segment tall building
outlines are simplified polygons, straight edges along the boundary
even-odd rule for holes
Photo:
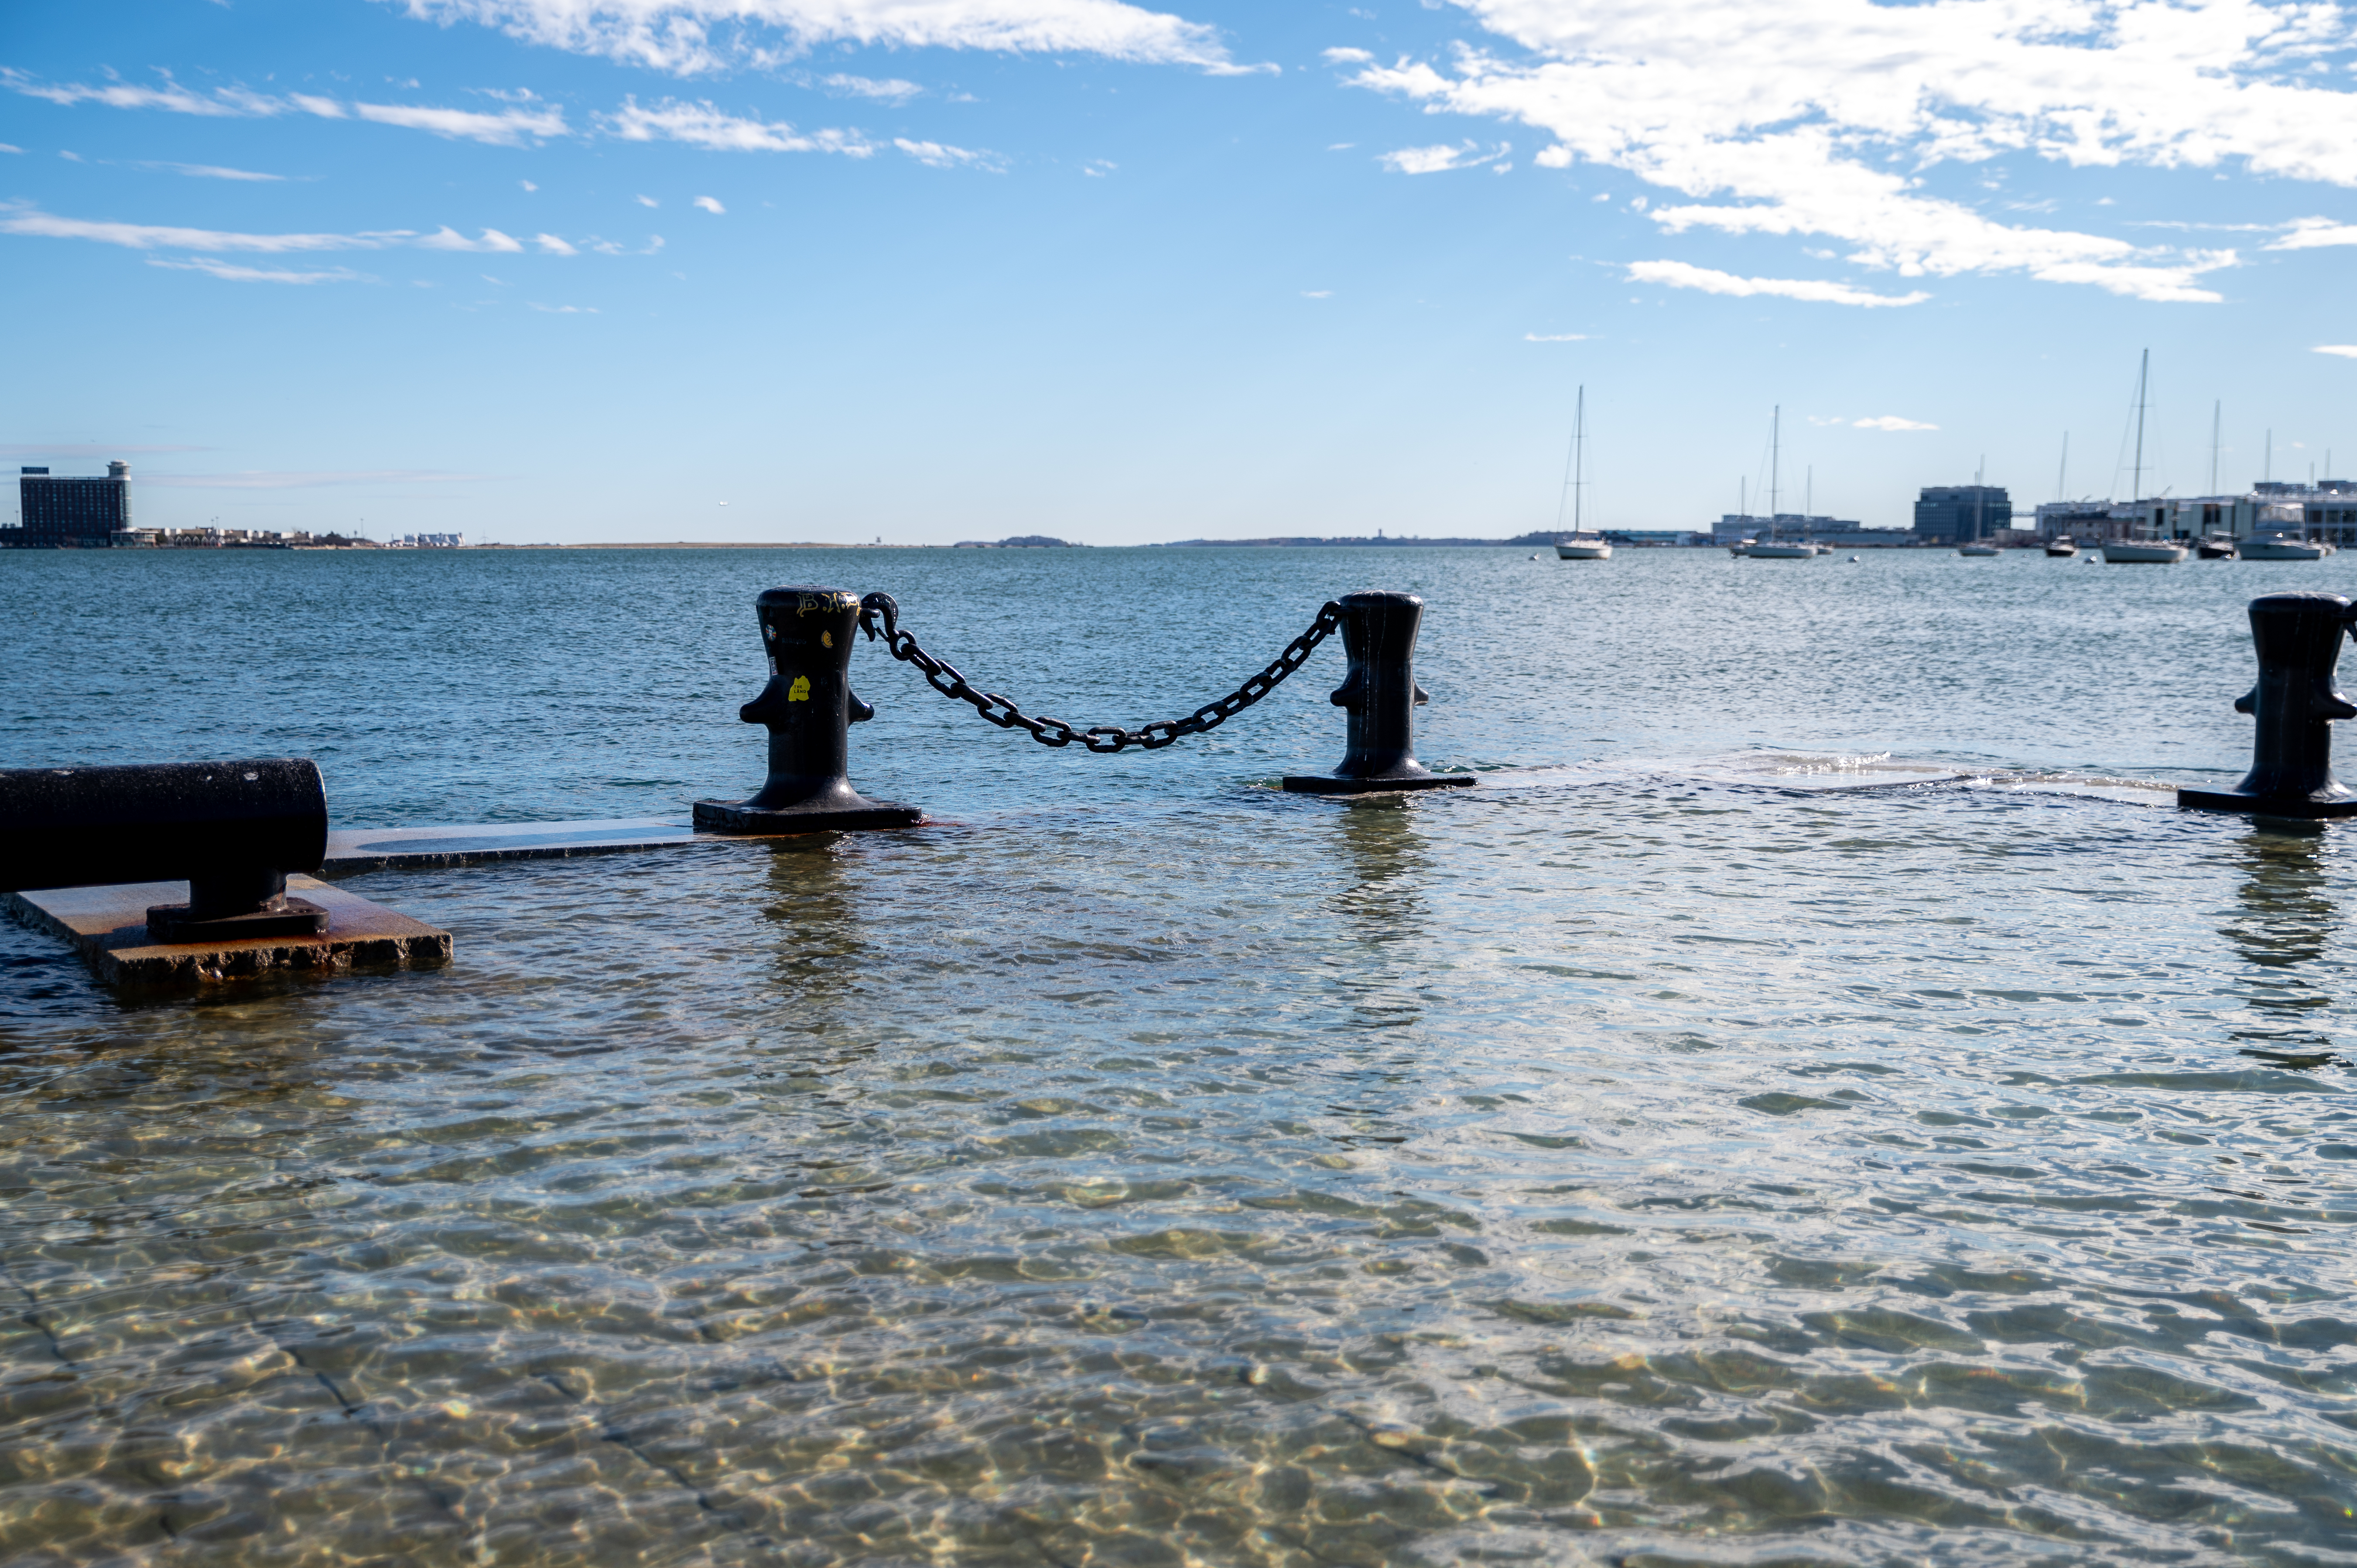
[[[1926,542],[1966,542],[2011,527],[2012,512],[2007,490],[2001,487],[1969,485],[1952,487],[1928,487],[1921,489],[1914,511],[1914,532]]]
[[[20,526],[3,542],[24,548],[108,548],[115,532],[132,527],[127,463],[109,462],[107,477],[52,476],[47,467],[24,467],[20,471]]]

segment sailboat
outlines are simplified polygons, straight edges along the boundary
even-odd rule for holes
[[[1558,541],[1555,547],[1559,560],[1606,560],[1611,557],[1612,546],[1599,535],[1587,533],[1583,529],[1582,493],[1584,486],[1584,384],[1578,390],[1566,489],[1570,498],[1574,527],[1568,538]],[[1558,528],[1562,521],[1562,506],[1559,500]]]
[[[1743,553],[1750,559],[1813,559],[1821,553],[1815,544],[1805,540],[1794,542],[1781,541],[1776,534],[1778,485],[1781,456],[1781,404],[1771,415],[1771,467],[1770,495],[1770,534],[1746,547]]]
[[[2102,547],[2103,559],[2108,564],[2180,564],[2188,557],[2189,550],[2184,544],[2163,539],[2130,538],[2105,542]],[[2141,358],[2136,408],[2136,456],[2132,479],[2132,504],[2136,504],[2137,521],[2133,526],[2140,530],[2143,525],[2141,501],[2142,452],[2147,401],[2149,351],[2147,348]]]

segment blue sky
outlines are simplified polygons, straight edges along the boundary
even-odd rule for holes
[[[2025,503],[2052,497],[2066,430],[2071,494],[2126,494],[2122,437],[2140,349],[2154,353],[2147,489],[2206,490],[2212,401],[2223,403],[2222,485],[2276,476],[2357,467],[2357,16],[2308,4],[1626,0],[1157,7],[1072,0],[139,0],[9,6],[0,38],[0,260],[14,304],[0,456],[81,471],[127,457],[143,523],[451,531],[505,541],[720,539],[932,542],[1040,532],[1102,544],[1282,533],[1509,534],[1554,525],[1575,386],[1587,386],[1597,512],[1609,527],[1699,527],[1764,480],[1770,409],[1783,407],[1785,503],[1898,526],[1920,487],[1986,474]]]

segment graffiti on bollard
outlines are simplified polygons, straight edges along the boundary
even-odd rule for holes
[[[847,671],[859,615],[859,596],[848,590],[788,585],[766,590],[757,596],[756,607],[770,678],[761,693],[739,710],[742,721],[769,727],[768,775],[760,789],[745,801],[697,800],[693,807],[697,830],[738,834],[774,834],[832,830],[906,828],[922,821],[918,808],[868,800],[854,789],[847,777],[848,724],[872,718],[874,710],[851,693]]]

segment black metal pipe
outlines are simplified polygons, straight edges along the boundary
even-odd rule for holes
[[[1475,775],[1435,775],[1414,757],[1414,708],[1430,699],[1414,678],[1414,655],[1424,602],[1412,593],[1365,591],[1344,595],[1336,601],[1342,612],[1340,626],[1348,664],[1346,679],[1329,699],[1348,714],[1346,756],[1331,776],[1285,776],[1282,787],[1290,791],[1330,794],[1378,792],[1473,785]]]
[[[744,801],[700,800],[694,803],[694,822],[698,830],[733,833],[785,833],[835,829],[899,828],[918,825],[922,812],[912,807],[870,800],[853,789],[847,778],[847,725],[872,718],[875,710],[851,693],[847,674],[860,597],[849,590],[790,585],[762,591],[755,602],[770,677],[761,694],[740,708],[739,719],[769,727],[768,775],[760,790]]]
[[[2235,711],[2255,715],[2254,767],[2231,792],[2181,789],[2177,799],[2180,808],[2307,818],[2357,816],[2357,793],[2333,777],[2330,761],[2331,721],[2357,717],[2357,707],[2337,688],[2335,672],[2342,634],[2352,627],[2352,600],[2337,595],[2301,593],[2262,596],[2252,601],[2248,610],[2259,671],[2254,688],[2234,703]]]
[[[315,933],[327,928],[326,911],[284,893],[286,875],[318,871],[327,853],[328,816],[320,771],[308,758],[265,758],[209,762],[0,770],[0,890],[11,891],[185,880],[190,884],[190,903],[150,909],[150,934],[162,942]]]

